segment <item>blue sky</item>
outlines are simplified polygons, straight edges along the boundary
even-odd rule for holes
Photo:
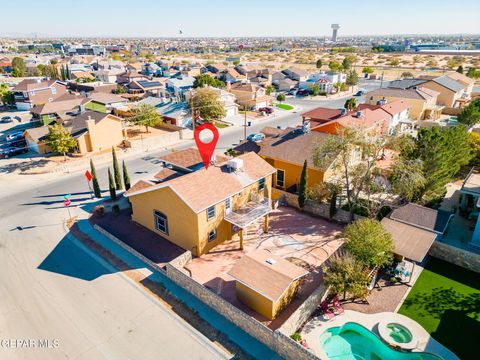
[[[321,36],[330,34],[330,23],[340,23],[342,27],[339,33],[347,35],[432,33],[437,34],[466,33],[480,33],[480,0],[447,1],[443,0],[403,0],[399,1],[345,0],[341,1],[309,0],[207,0],[200,1],[188,0],[94,0],[3,0],[9,5],[2,5],[2,11],[7,9],[8,15],[0,14],[0,35],[22,33],[55,36],[139,36],[152,37],[177,36],[180,28],[186,37],[195,36]]]

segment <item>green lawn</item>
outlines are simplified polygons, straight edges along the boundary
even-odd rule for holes
[[[430,258],[426,267],[415,284],[401,308],[398,312],[413,319],[422,325],[434,338],[454,352],[462,359],[476,359],[480,358],[476,345],[480,332],[480,274],[472,272],[435,258]]]
[[[281,109],[288,110],[292,110],[293,108],[293,106],[286,104],[276,104],[276,107]]]
[[[220,122],[215,122],[215,126],[218,128],[224,128],[228,127],[228,125]]]

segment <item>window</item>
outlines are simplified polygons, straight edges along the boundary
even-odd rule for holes
[[[215,206],[212,206],[207,209],[207,220],[209,220],[215,217]]]
[[[208,233],[208,242],[214,241],[217,237],[217,231],[215,230],[213,230]]]
[[[160,231],[168,235],[168,221],[166,215],[160,212],[155,210],[154,212],[155,228]]]
[[[280,169],[277,169],[276,183],[277,187],[279,187],[283,188],[285,183],[285,171]]]
[[[229,214],[232,210],[231,202],[231,198],[227,198],[225,201],[225,213]]]
[[[258,185],[258,190],[260,191],[264,189],[265,187],[265,178],[263,178],[259,180]]]

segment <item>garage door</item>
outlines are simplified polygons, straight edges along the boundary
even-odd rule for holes
[[[265,101],[263,102],[261,102],[257,103],[256,107],[257,111],[258,109],[263,107],[267,107],[267,102]]]

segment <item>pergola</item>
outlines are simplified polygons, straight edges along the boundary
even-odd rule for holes
[[[268,232],[268,214],[272,211],[271,200],[270,198],[265,198],[258,201],[250,201],[245,204],[241,207],[224,215],[224,219],[234,225],[240,228],[240,247],[243,251],[243,230],[253,223],[257,220],[263,217],[265,218],[264,227],[264,232]]]

